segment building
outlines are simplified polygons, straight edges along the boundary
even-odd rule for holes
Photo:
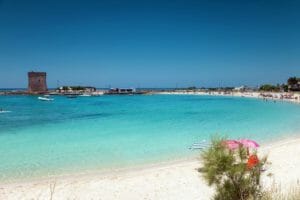
[[[110,88],[112,89],[108,89],[110,90],[105,93],[106,94],[136,94],[136,90],[133,88]]]
[[[46,74],[46,72],[28,72],[28,92],[34,94],[46,93],[47,91]]]
[[[87,86],[64,86],[57,88],[56,92],[66,94],[76,94],[91,93],[96,92],[96,88],[95,87]]]
[[[246,87],[244,86],[239,86],[241,87],[236,87],[232,90],[239,92],[245,91],[246,89]]]

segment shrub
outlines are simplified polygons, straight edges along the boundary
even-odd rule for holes
[[[260,86],[259,90],[261,91],[272,92],[279,92],[280,90],[280,86],[278,86],[267,84],[263,84],[265,85]]]
[[[266,158],[261,159],[258,165],[252,168],[248,169],[246,164],[248,159],[247,150],[241,146],[235,150],[229,150],[220,139],[214,139],[210,147],[201,154],[202,159],[203,163],[203,167],[199,169],[199,171],[207,182],[209,186],[215,186],[216,190],[213,200],[254,200],[262,198],[262,188],[260,183],[261,173],[263,167],[266,162]]]

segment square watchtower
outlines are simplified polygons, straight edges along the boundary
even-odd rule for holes
[[[47,91],[46,74],[46,72],[28,72],[28,92],[31,93],[46,93]]]

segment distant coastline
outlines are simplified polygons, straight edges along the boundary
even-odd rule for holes
[[[282,101],[286,101],[296,103],[300,103],[300,92],[270,92],[255,90],[242,91],[222,90],[199,89],[187,89],[165,88],[139,88],[135,90],[143,92],[139,94],[146,95],[200,95],[223,96],[245,97],[250,98],[258,98],[266,100]],[[0,95],[33,95],[28,93],[26,88],[0,88]],[[109,91],[109,88],[97,88],[95,92],[87,92],[91,95],[98,96],[105,94],[105,92]],[[52,95],[65,95],[68,93],[60,93],[56,92],[55,88],[52,88],[46,93]],[[38,95],[40,94],[35,94]]]

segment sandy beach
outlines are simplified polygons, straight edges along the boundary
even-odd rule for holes
[[[83,175],[77,175],[32,181],[25,181],[14,183],[0,183],[0,199],[14,200],[17,199],[52,199],[56,200],[61,199],[95,199],[108,200],[129,199],[133,200],[148,199],[165,199],[182,199],[191,200],[196,199],[204,200],[209,199],[213,193],[213,189],[209,188],[196,170],[202,163],[196,158],[191,160],[153,166],[140,169],[124,171],[116,171],[105,174],[96,173]],[[300,138],[291,138],[262,145],[259,151],[260,155],[268,155],[268,160],[272,163],[264,174],[263,183],[266,187],[276,183],[284,190],[291,186],[298,183],[300,178],[300,159],[296,156],[300,154]],[[273,174],[271,178],[267,174]]]
[[[179,90],[177,91],[173,91],[157,92],[154,94],[171,95],[199,95],[220,96],[225,96],[240,97],[255,98],[267,100],[276,101],[284,101],[294,103],[300,103],[300,93],[290,92],[240,92],[236,91],[232,92],[216,91],[207,92],[197,91],[183,90]]]

